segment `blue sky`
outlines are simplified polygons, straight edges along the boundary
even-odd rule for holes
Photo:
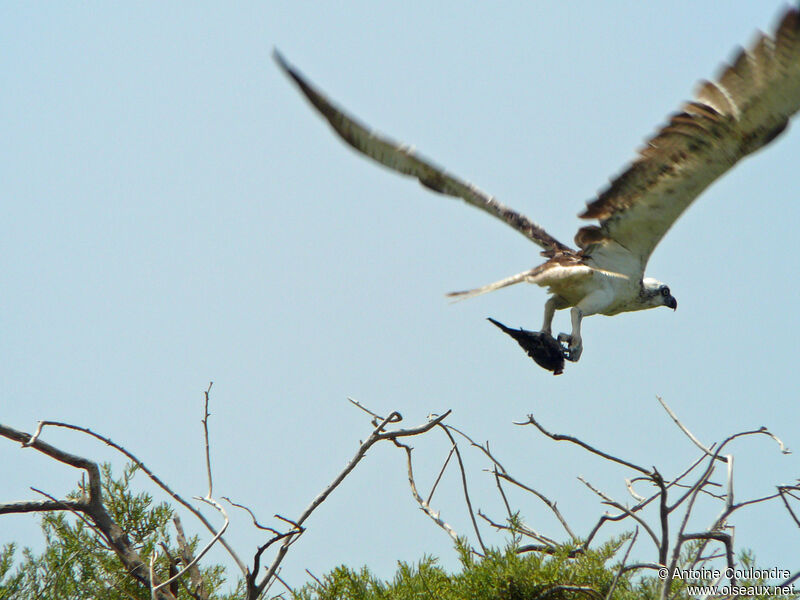
[[[797,163],[800,135],[794,130],[720,180],[683,217],[654,253],[647,273],[669,284],[680,304],[677,313],[665,309],[583,321],[584,357],[558,378],[545,373],[484,318],[533,329],[540,325],[545,291],[522,285],[452,306],[443,293],[483,284],[539,264],[538,248],[495,219],[370,164],[341,144],[280,73],[269,56],[274,46],[335,100],[367,122],[499,197],[569,244],[580,221],[575,216],[667,116],[759,29],[770,29],[781,5],[751,2],[593,3],[420,4],[384,3],[145,4],[136,6],[3,4],[0,8],[1,69],[0,246],[0,421],[30,431],[38,419],[59,419],[88,426],[125,445],[187,497],[206,492],[201,432],[202,392],[213,379],[211,428],[216,493],[249,505],[265,521],[274,513],[296,517],[352,456],[370,423],[345,401],[350,395],[381,414],[398,409],[410,426],[451,408],[449,422],[490,445],[513,474],[555,499],[575,529],[585,534],[604,509],[576,478],[578,474],[623,500],[626,473],[511,423],[531,412],[552,431],[568,433],[669,476],[698,455],[656,402],[661,395],[700,439],[709,444],[737,431],[767,425],[791,447],[799,446],[797,391]],[[294,586],[341,563],[370,566],[387,577],[397,560],[415,560],[430,552],[455,565],[449,539],[418,510],[407,488],[404,455],[389,446],[376,449],[308,523],[309,529],[284,562],[284,577]],[[799,534],[779,505],[753,507],[734,518],[737,545],[754,549],[764,566],[788,568]],[[765,494],[797,478],[798,460],[759,438],[733,446],[739,499]],[[3,500],[31,498],[30,484],[57,495],[71,488],[79,474],[8,443],[1,443]],[[471,533],[455,471],[447,474],[432,504],[460,534]],[[474,503],[501,519],[501,504],[480,456],[465,450]],[[421,487],[429,486],[447,452],[446,440],[435,436],[414,443]],[[46,441],[121,467],[121,458],[76,435],[48,431]],[[36,522],[27,517],[4,517],[0,541],[41,544]],[[558,524],[530,498],[514,494],[515,503],[533,526],[558,538]],[[229,540],[247,557],[261,539],[237,513]],[[654,549],[641,540],[635,554],[653,561]],[[705,507],[695,526],[707,524],[718,510]],[[568,314],[558,313],[553,328],[567,330]]]

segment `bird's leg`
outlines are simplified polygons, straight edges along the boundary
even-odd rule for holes
[[[571,308],[571,313],[572,331],[570,335],[562,333],[558,335],[558,340],[563,346],[565,342],[568,344],[565,349],[565,358],[573,362],[577,362],[581,356],[582,350],[582,340],[580,332],[581,322],[584,313],[578,306]]]
[[[555,296],[548,299],[545,305],[543,325],[540,332],[552,337],[551,330],[552,332],[552,322],[556,309],[557,302]]]
[[[568,344],[565,350],[565,358],[573,362],[577,362],[582,353],[581,322],[583,317],[600,313],[607,309],[610,303],[613,299],[613,295],[609,289],[604,287],[593,292],[585,297],[575,306],[571,310],[572,331],[570,335],[560,334],[558,337],[559,342],[567,342]]]

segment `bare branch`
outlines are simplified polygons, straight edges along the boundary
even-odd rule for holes
[[[460,452],[456,443],[452,435],[447,428],[448,427],[442,425],[441,427],[451,442],[455,451],[456,457],[458,462],[461,475],[462,485],[469,514],[474,529],[483,553],[485,555],[487,551],[481,536],[472,506],[472,505],[469,495],[465,470]]]
[[[763,426],[758,429],[739,432],[728,437],[722,442],[717,450],[716,454],[719,454],[724,446],[736,439],[743,437],[754,435],[765,435],[775,441],[778,445],[782,454],[791,454],[791,452],[778,437],[771,433],[766,427]]]
[[[209,383],[207,390],[204,393],[204,415],[202,422],[204,433],[206,468],[208,480],[208,489],[207,498],[211,498],[213,495],[213,488],[212,473],[210,457],[208,419],[210,415],[209,410],[209,396],[213,383],[213,381]]]
[[[516,551],[517,554],[521,554],[533,552],[537,552],[546,554],[553,555],[560,551],[558,545],[549,545],[529,544],[518,547]],[[585,554],[585,550],[583,546],[569,550],[566,555],[569,558],[574,558],[581,554]]]
[[[295,521],[275,513],[274,517],[290,525],[299,532],[301,532],[305,529]]]
[[[635,492],[633,488],[632,479],[625,479],[625,483],[629,493],[637,502],[641,502],[646,500],[646,497],[642,496]],[[641,479],[646,479],[645,477]]]
[[[205,502],[212,506],[221,513],[224,519],[224,524],[217,533],[192,561],[176,574],[153,588],[154,592],[159,591],[171,583],[178,580],[196,566],[201,558],[219,541],[224,533],[227,529],[230,521],[228,516],[223,506],[211,498],[203,498],[197,497],[198,500]]]
[[[665,563],[668,552],[669,536],[669,522],[668,493],[667,488],[664,482],[663,478],[655,467],[653,467],[653,479],[660,489],[659,496],[659,515],[661,527],[661,542],[659,550],[659,563]]]
[[[634,564],[627,565],[623,568],[623,572],[628,572],[636,570],[644,569],[653,570],[657,570],[663,567],[663,565],[656,563],[632,563]]]
[[[620,567],[616,574],[608,592],[604,600],[611,600],[615,589],[621,576],[624,572],[625,564],[638,536],[639,530],[640,529],[636,528],[626,551],[621,562]]]
[[[533,494],[547,506],[552,511],[567,533],[572,539],[577,539],[577,537],[573,532],[564,518],[558,509],[556,503],[551,501],[541,493],[533,488],[524,484],[505,472],[500,473],[496,473],[496,476],[509,482]]]
[[[86,503],[83,507],[71,506],[66,506],[60,501],[43,491],[34,487],[30,487],[31,490],[47,498],[51,503],[62,504],[64,510],[67,510],[72,513],[75,517],[81,521],[90,529],[96,533],[102,542],[105,542],[107,548],[112,551],[111,540],[107,538],[104,532],[97,527],[81,513],[86,512],[89,507]]]
[[[151,579],[148,568],[131,543],[127,535],[111,517],[103,505],[102,480],[99,467],[95,462],[63,451],[38,439],[44,426],[50,423],[42,420],[34,436],[0,424],[0,436],[19,442],[25,447],[30,447],[62,463],[84,470],[88,478],[89,497],[87,501],[71,504],[63,508],[81,512],[88,516],[132,576],[149,589],[151,582],[157,586],[158,581]],[[52,498],[49,503],[42,503],[49,510],[53,510]],[[171,599],[171,594],[161,592],[159,596]],[[6,513],[14,505],[4,505]],[[31,508],[29,503],[25,508]]]
[[[292,589],[288,584],[283,578],[281,578],[279,574],[280,570],[275,574],[275,578],[285,587],[288,592],[294,596],[295,596],[294,592]]]
[[[573,436],[552,433],[543,428],[530,413],[526,422],[515,422],[514,424],[522,426],[529,425],[533,425],[541,432],[548,437],[556,441],[567,441],[577,445],[601,457],[633,469],[645,475],[650,475],[651,471],[635,464],[619,458],[597,449],[590,445]]]
[[[30,445],[39,450],[39,444],[45,444],[37,439],[42,430],[46,426],[50,426],[69,429],[83,433],[100,441],[113,448],[128,458],[139,468],[157,485],[174,500],[191,512],[213,535],[218,534],[216,530],[204,515],[176,492],[174,491],[140,460],[128,450],[107,437],[97,433],[88,428],[57,421],[41,421],[37,430],[37,435],[31,436],[24,441],[30,440]],[[220,541],[245,575],[247,574],[247,568],[235,552],[222,537]],[[0,435],[3,435],[3,430],[0,424]],[[79,457],[72,457],[81,460],[86,460]],[[65,460],[60,461],[72,464]],[[80,469],[85,467],[77,465]],[[90,485],[92,479],[90,474]]]
[[[726,497],[725,501],[727,510],[731,510],[734,504],[734,495],[733,476],[734,458],[732,454],[726,454],[725,459],[727,469],[726,484]]]
[[[785,587],[789,586],[800,578],[800,571],[798,571],[788,578],[779,584],[780,587]]]
[[[172,519],[176,529],[176,539],[180,552],[180,558],[183,564],[188,565],[192,565],[188,570],[189,577],[193,590],[191,593],[195,598],[202,599],[207,599],[207,594],[204,582],[197,564],[194,559],[193,553],[185,535],[179,515],[175,514]]]
[[[510,519],[513,513],[500,483],[501,478],[533,494],[548,506],[554,513],[556,517],[562,525],[567,533],[573,539],[577,538],[558,509],[556,503],[549,500],[545,495],[530,487],[524,484],[509,474],[505,468],[495,456],[490,452],[488,441],[484,444],[476,443],[472,438],[462,431],[451,425],[445,425],[447,429],[456,433],[463,437],[474,447],[478,449],[494,464],[495,468],[491,471],[495,478],[498,489],[502,497]]]
[[[380,421],[371,434],[359,447],[354,456],[346,466],[322,492],[314,499],[297,520],[295,524],[300,529],[304,522],[327,498],[341,483],[364,457],[369,448],[379,441],[384,440],[395,440],[399,438],[413,436],[427,432],[444,420],[452,412],[449,410],[423,425],[414,428],[385,431],[386,424],[399,422],[402,418],[399,412],[393,412],[385,418]],[[256,585],[254,579],[248,577],[248,592],[253,598],[257,598],[266,588],[273,579],[291,544],[303,530],[289,533],[279,548],[275,558],[260,582]],[[257,575],[258,570],[254,569],[253,578]]]
[[[510,506],[509,502],[501,483],[498,471],[495,469],[493,469],[493,473],[497,487],[502,499],[507,512],[507,515],[510,520],[514,516]]]
[[[456,449],[456,445],[452,446],[444,463],[433,485],[426,501],[427,505],[431,502],[432,498],[437,487],[446,469],[446,468]]]
[[[675,508],[688,498],[688,505],[677,533],[677,539],[672,551],[672,557],[667,571],[667,575],[664,579],[661,591],[661,600],[666,600],[670,590],[673,578],[673,574],[678,563],[683,541],[690,538],[684,538],[684,532],[686,528],[700,489],[701,489],[704,483],[710,476],[714,469],[716,456],[722,448],[722,445],[716,450],[715,454],[710,457],[707,468],[689,492],[683,496],[683,499],[675,503],[672,508],[667,509],[668,512]],[[660,555],[660,561],[663,565],[666,561],[662,551]],[[698,553],[702,551],[702,547]]]
[[[158,556],[158,552],[159,551],[155,550],[150,557],[149,566],[149,576],[151,596],[151,600],[157,600],[158,596],[158,590],[154,584],[155,580],[155,563]]]
[[[735,565],[732,540],[729,534],[719,531],[708,531],[706,532],[687,534],[681,534],[680,539],[681,542],[691,540],[714,540],[722,542],[725,545],[727,564],[731,574],[730,579],[732,585],[736,586]]]
[[[536,598],[545,599],[560,592],[578,592],[586,595],[592,598],[596,598],[602,600],[603,596],[593,588],[588,586],[572,585],[556,585],[546,590]],[[563,597],[560,594],[559,597]]]
[[[655,397],[675,423],[689,438],[692,442],[708,456],[714,456],[711,449],[704,446],[678,418],[672,410],[660,396]],[[724,460],[718,457],[717,457],[718,460]]]
[[[621,511],[641,525],[646,532],[650,535],[657,548],[660,548],[660,541],[648,524],[631,509],[614,500],[603,492],[593,486],[581,476],[579,476],[578,480],[585,484],[589,489],[603,499],[604,503]]]
[[[382,417],[368,409],[358,401],[349,397],[346,399],[355,406],[368,414],[379,421],[383,420],[383,417]]]
[[[412,447],[395,440],[395,445],[404,449],[407,455],[407,466],[409,483],[412,495],[415,499],[423,512],[427,515],[440,527],[449,535],[454,542],[458,543],[458,536],[451,526],[442,519],[439,512],[433,510],[430,506],[428,501],[422,499],[417,489],[413,472],[412,459]]]
[[[584,542],[583,548],[588,548],[597,533],[604,524],[609,521],[621,521],[629,516],[624,513],[616,515],[602,515],[589,534]],[[706,455],[703,454],[691,465],[678,476],[666,485],[667,490],[671,487],[680,485],[680,481],[684,478],[706,459]],[[657,498],[662,498],[662,493],[660,490],[632,508],[630,512],[639,512]],[[648,476],[641,478],[652,481],[652,476]]]
[[[498,523],[492,520],[480,510],[476,513],[492,527],[499,531],[504,530],[512,533],[526,536],[541,542],[550,548],[557,548],[559,544],[554,540],[542,535],[525,525],[514,526],[513,523],[508,525]],[[526,546],[526,551],[541,550],[540,546]],[[518,549],[517,553],[521,553]]]
[[[35,512],[62,511],[63,510],[78,511],[86,507],[86,502],[82,501],[64,500],[49,500],[47,501],[25,501],[5,503],[0,504],[0,515],[5,514],[9,514]],[[38,490],[32,488],[34,492]]]
[[[488,441],[484,444],[480,444],[476,442],[468,435],[459,429],[449,424],[445,427],[461,436],[468,441],[470,445],[478,449],[485,454],[496,467],[500,469],[501,472],[506,473],[507,471],[504,467],[490,451],[488,445]]]
[[[789,495],[787,486],[779,486],[778,488],[781,499],[787,510],[797,526],[800,527],[800,519],[790,506],[788,501],[785,496]]]
[[[326,588],[325,584],[308,569],[305,569],[305,572],[318,584],[320,588],[324,590]]]
[[[252,510],[246,506],[233,502],[230,498],[226,496],[222,496],[222,499],[226,501],[233,506],[241,509],[246,511],[250,516],[252,520],[255,527],[261,530],[265,530],[270,532],[276,535],[280,535],[280,532],[273,528],[260,524]]]

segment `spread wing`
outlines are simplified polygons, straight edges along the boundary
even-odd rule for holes
[[[551,256],[563,252],[573,252],[570,248],[554,238],[538,225],[523,215],[497,202],[493,197],[471,184],[451,175],[441,168],[418,155],[408,146],[398,143],[372,130],[336,106],[314,87],[275,50],[274,57],[281,68],[296,84],[305,96],[330,124],[340,137],[359,152],[397,172],[417,178],[422,185],[436,192],[460,198],[469,204],[498,218],[518,231],[544,249],[543,255]]]
[[[731,65],[723,68],[715,82],[701,82],[694,101],[689,102],[649,141],[636,160],[587,206],[582,218],[599,220],[599,226],[582,227],[574,239],[596,266],[640,277],[651,253],[670,227],[701,192],[742,158],[768,144],[786,128],[790,117],[800,109],[800,14],[795,7],[787,10],[776,29],[774,38],[760,33],[750,51],[741,50]]]

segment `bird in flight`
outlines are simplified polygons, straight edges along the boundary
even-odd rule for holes
[[[666,232],[703,190],[743,158],[770,143],[785,130],[792,115],[800,109],[800,10],[786,8],[772,36],[760,33],[749,50],[741,50],[731,63],[723,67],[714,81],[700,81],[694,99],[684,104],[639,152],[635,160],[589,203],[579,217],[598,222],[580,228],[575,236],[576,250],[562,243],[525,216],[497,201],[494,197],[441,168],[404,145],[374,131],[333,103],[275,51],[273,58],[341,138],[359,152],[393,170],[417,178],[422,185],[435,192],[459,198],[501,220],[542,248],[541,255],[548,259],[536,267],[475,289],[447,294],[454,299],[464,299],[523,282],[547,287],[550,295],[544,306],[544,319],[540,332],[523,332],[529,336],[528,353],[546,353],[536,362],[557,373],[561,371],[546,365],[552,362],[552,321],[556,310],[570,308],[572,333],[557,336],[565,359],[576,362],[582,354],[581,322],[584,317],[597,314],[609,316],[663,306],[676,310],[678,304],[667,285],[644,274],[648,259]]]

